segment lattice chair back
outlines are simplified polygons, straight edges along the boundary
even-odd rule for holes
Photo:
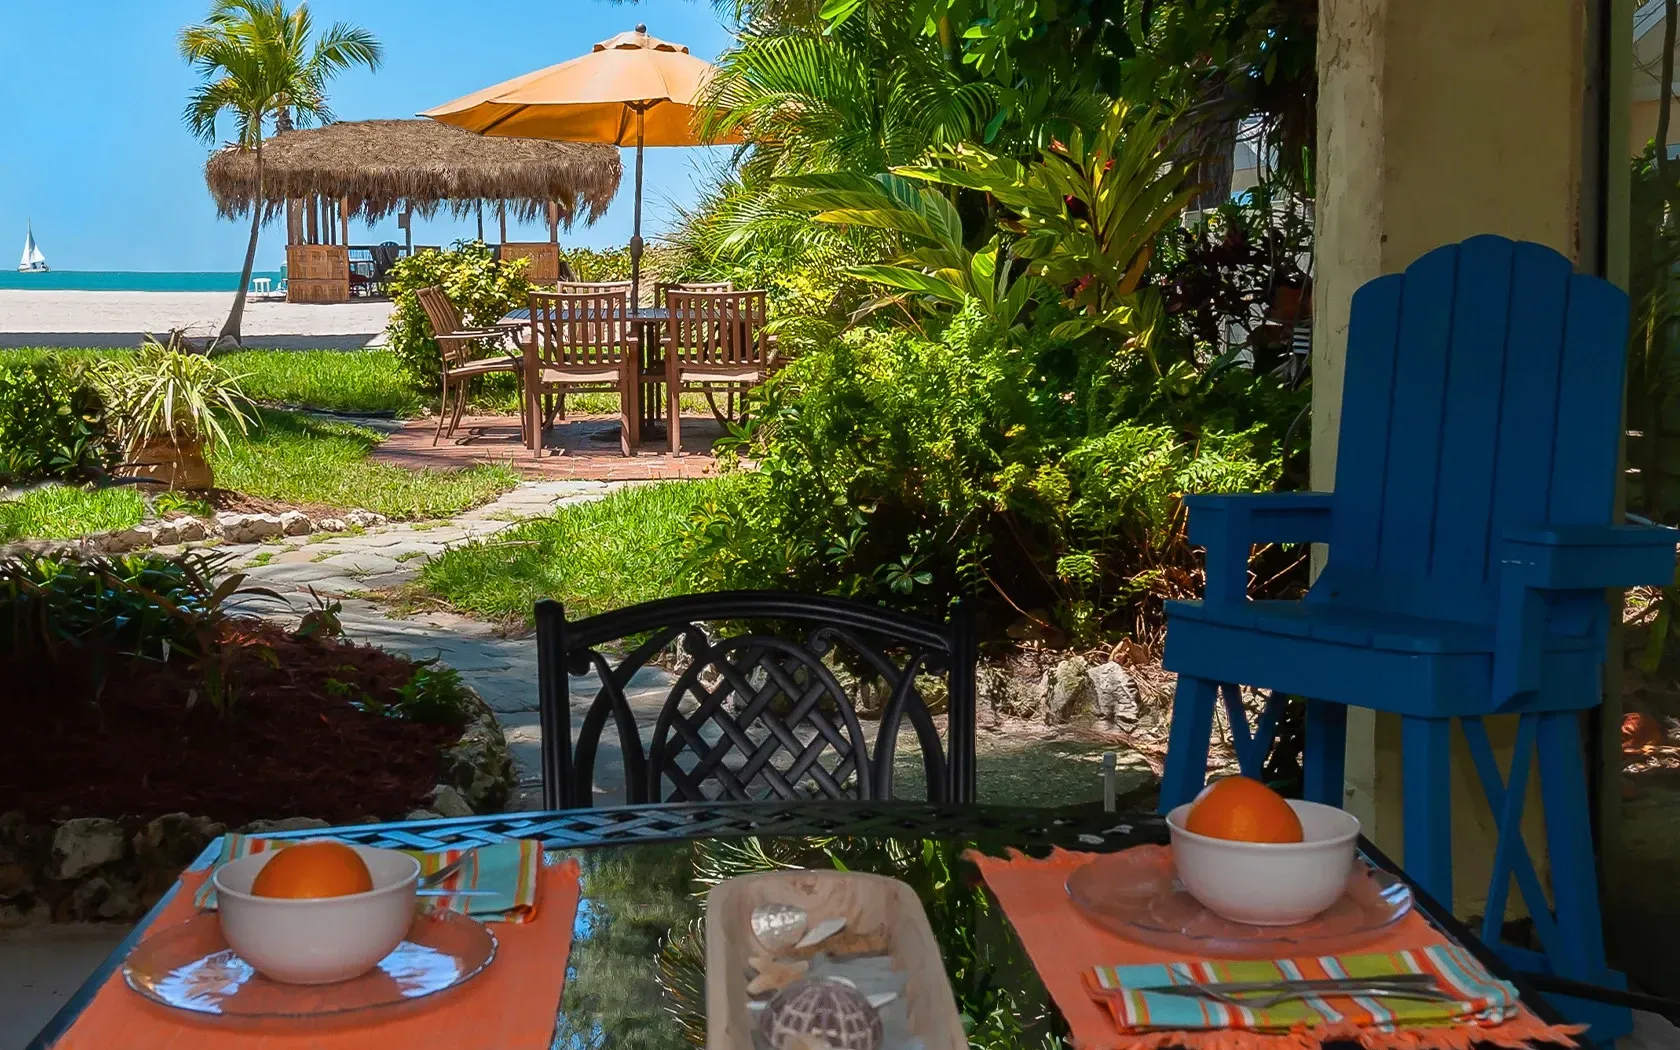
[[[667,294],[668,308],[666,350],[686,364],[732,366],[765,365],[769,357],[766,293],[762,290],[705,292],[673,287]]]
[[[583,367],[616,365],[622,361],[634,334],[628,311],[628,298],[624,290],[575,294],[530,293],[531,323],[541,364],[562,369]]]
[[[601,737],[611,721],[624,768],[623,800],[631,804],[789,799],[880,799],[893,797],[900,728],[907,723],[919,749],[928,800],[950,802],[974,801],[975,650],[970,621],[961,612],[946,626],[851,601],[779,592],[724,592],[660,600],[568,623],[558,602],[537,604],[545,804],[552,809],[593,805]],[[943,743],[920,681],[927,676],[945,678],[948,730]],[[574,713],[569,682],[586,677],[592,697]],[[866,691],[878,706],[879,726],[868,732],[859,706]],[[674,681],[648,682],[673,662]]]
[[[1313,588],[1313,598],[1364,609],[1492,626],[1499,605],[1500,545],[1511,529],[1611,523],[1628,322],[1627,295],[1599,277],[1574,273],[1569,259],[1542,245],[1483,235],[1432,251],[1400,273],[1370,281],[1353,296],[1327,565]],[[1546,631],[1556,637],[1602,637],[1607,605],[1596,595],[1555,596],[1547,602]],[[1502,704],[1522,683],[1510,679],[1493,699]]]

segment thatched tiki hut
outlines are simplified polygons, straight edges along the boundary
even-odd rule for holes
[[[287,221],[288,299],[307,302],[345,302],[365,275],[352,275],[348,224],[353,216],[375,221],[395,213],[406,232],[406,251],[413,252],[413,216],[430,217],[445,205],[457,216],[482,215],[485,202],[494,205],[500,220],[500,251],[504,258],[530,257],[532,280],[549,283],[559,278],[558,233],[581,215],[586,223],[599,218],[616,192],[623,172],[617,149],[602,145],[480,136],[427,119],[344,122],[281,134],[263,144],[262,206],[270,217],[284,209]],[[255,152],[230,146],[213,154],[206,166],[206,180],[222,216],[241,217],[255,204],[258,182]],[[547,216],[549,242],[507,243],[507,215],[526,221]],[[375,267],[392,252],[375,252]]]

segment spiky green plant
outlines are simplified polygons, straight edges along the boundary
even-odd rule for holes
[[[230,426],[243,435],[248,429],[246,411],[253,404],[240,387],[242,377],[206,356],[179,350],[148,337],[134,359],[103,362],[95,372],[96,381],[125,446],[132,448],[151,440],[162,440],[181,446],[201,443],[208,447],[226,447],[230,442]]]

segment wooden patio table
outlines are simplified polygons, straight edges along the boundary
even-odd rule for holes
[[[663,367],[662,344],[659,338],[659,328],[668,318],[668,309],[661,307],[639,307],[631,312],[630,319],[637,330],[641,357],[640,366],[641,380],[632,392],[636,402],[632,409],[641,413],[641,430],[644,441],[650,436],[650,429],[659,417],[659,406],[663,403],[657,392],[663,385]],[[527,306],[510,311],[502,319],[502,323],[530,323],[530,311]],[[541,438],[540,432],[530,436],[530,447],[535,449]]]
[[[337,828],[329,833],[343,840],[375,846],[424,850],[467,847],[514,838],[540,839],[552,860],[578,855],[583,873],[580,904],[552,1046],[593,1045],[594,1034],[670,1028],[660,1045],[680,1047],[704,1038],[703,947],[698,939],[702,900],[695,895],[709,880],[744,873],[766,857],[806,867],[873,871],[903,879],[917,891],[937,933],[960,1011],[978,1024],[973,1037],[983,1045],[1026,1049],[1061,1045],[1068,1028],[1015,934],[964,851],[972,848],[999,857],[1010,847],[1038,857],[1057,847],[1101,853],[1167,841],[1166,826],[1158,815],[1106,813],[1094,806],[1047,810],[994,806],[958,806],[905,802],[779,802],[663,805],[537,812]],[[1493,975],[1513,982],[1526,1005],[1545,1023],[1563,1023],[1551,1006],[1445,910],[1413,886],[1417,909],[1435,926],[1475,955]],[[32,1050],[46,1050],[70,1027],[180,884],[176,885],[29,1044]],[[1405,878],[1397,866],[1361,839],[1363,854],[1373,865]],[[220,849],[218,839],[194,862],[193,869],[207,868]],[[271,835],[275,838],[316,838],[328,832],[309,830]]]

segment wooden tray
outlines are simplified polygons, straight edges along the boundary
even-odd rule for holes
[[[838,915],[847,918],[847,932],[885,935],[888,953],[908,977],[905,999],[911,1033],[920,1037],[926,1050],[964,1050],[968,1046],[940,952],[920,900],[911,888],[901,881],[877,875],[836,871],[795,870],[732,878],[713,887],[708,893],[705,925],[706,953],[707,1050],[754,1050],[754,1021],[746,1006],[748,958],[761,951],[750,928],[752,910],[764,903],[787,903],[805,908],[812,924]]]

